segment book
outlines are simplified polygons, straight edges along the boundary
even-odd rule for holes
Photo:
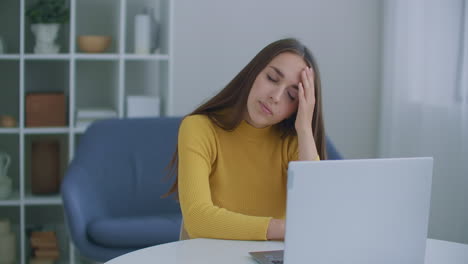
[[[45,258],[41,258],[33,257],[35,258],[30,258],[29,264],[52,264],[54,263],[54,259]]]
[[[50,239],[56,239],[56,236],[54,231],[35,231],[31,232],[31,237],[37,238]]]
[[[99,119],[114,118],[118,116],[117,111],[114,110],[109,108],[81,108],[77,110],[77,114],[76,116],[77,120],[82,119]]]
[[[34,251],[34,256],[40,258],[44,258],[53,259],[55,260],[59,258],[59,253],[58,249],[38,249]]]
[[[57,241],[58,240],[54,239],[39,237],[30,237],[31,247],[37,249],[39,248],[42,249],[57,249],[58,247]]]

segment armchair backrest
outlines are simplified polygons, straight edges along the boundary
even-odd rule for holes
[[[140,119],[114,119],[101,121],[93,123],[80,140],[76,155],[71,166],[80,166],[85,172],[82,176],[88,178],[79,181],[86,181],[88,187],[94,189],[95,195],[108,215],[115,216],[128,216],[129,212],[135,215],[152,215],[156,207],[159,213],[172,213],[180,210],[176,201],[172,198],[160,199],[161,195],[167,192],[175,179],[163,180],[167,173],[166,169],[176,148],[178,129],[181,118],[142,118]]]

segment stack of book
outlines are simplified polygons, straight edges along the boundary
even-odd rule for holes
[[[55,233],[52,231],[33,231],[30,238],[31,246],[33,252],[32,257],[30,260],[30,264],[51,264],[55,262],[59,257],[59,251],[57,239]]]
[[[76,128],[82,129],[86,129],[91,123],[97,120],[115,118],[119,117],[118,116],[117,111],[114,110],[109,108],[81,108],[77,110],[76,119]]]

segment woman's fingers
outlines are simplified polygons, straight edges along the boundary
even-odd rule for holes
[[[314,79],[315,79],[314,73],[311,67],[309,67],[308,69],[309,75],[310,88],[311,87],[310,92],[311,100],[312,98],[315,102],[315,83]]]
[[[299,100],[299,104],[303,103],[305,100],[304,87],[301,81],[298,86],[298,92]]]
[[[308,90],[310,86],[309,79],[307,75],[307,68],[303,70],[301,74],[303,87],[304,89],[304,94],[307,99],[308,94],[309,96],[309,92]]]
[[[301,75],[302,81],[302,85],[305,98],[308,101],[315,102],[315,93],[314,76],[313,72],[311,68],[307,67],[302,71]]]

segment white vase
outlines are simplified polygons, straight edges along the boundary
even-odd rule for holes
[[[12,264],[16,262],[16,235],[11,231],[10,227],[10,223],[8,220],[4,219],[0,219],[0,264]]]
[[[9,177],[5,176],[1,176],[0,179],[0,200],[7,199],[11,196],[12,192],[12,181]]]
[[[60,46],[55,43],[60,27],[60,24],[56,23],[52,24],[32,24],[31,29],[35,36],[36,40],[34,49],[34,53],[39,54],[56,54],[60,51]]]
[[[8,176],[8,170],[11,160],[11,158],[9,154],[5,152],[0,152],[0,200],[5,199],[6,199],[11,195],[12,191],[12,181]]]
[[[145,8],[142,13],[135,16],[134,23],[134,45],[136,54],[149,54],[153,52],[156,52],[159,47],[159,24],[155,17],[153,8]]]
[[[151,19],[149,15],[147,14],[139,14],[135,16],[135,21],[134,25],[135,29],[135,53],[138,54],[145,54],[145,55],[150,53],[151,45]]]

